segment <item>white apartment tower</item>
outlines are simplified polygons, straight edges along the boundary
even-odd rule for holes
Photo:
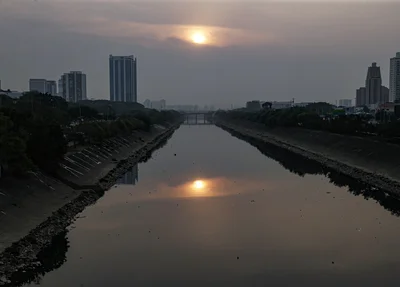
[[[59,89],[59,95],[63,98],[68,102],[76,102],[87,99],[86,78],[86,74],[79,71],[72,71],[63,75],[62,75],[58,83]]]
[[[56,96],[57,94],[56,82],[55,81],[51,81],[44,79],[30,79],[29,82],[29,91],[34,91],[45,94],[49,94],[53,96]]]
[[[396,57],[390,59],[390,70],[389,89],[389,98],[391,102],[400,102],[400,52],[396,52]]]
[[[117,56],[109,55],[109,70],[110,92],[110,101],[131,102],[137,102],[137,59],[133,56]]]

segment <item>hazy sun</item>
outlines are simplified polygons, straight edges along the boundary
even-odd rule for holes
[[[196,44],[205,44],[207,39],[206,40],[206,36],[204,34],[200,32],[195,32],[197,33],[194,33],[191,37],[192,42]]]
[[[200,180],[197,180],[193,182],[193,187],[196,189],[202,189],[206,186],[205,185],[204,181]]]

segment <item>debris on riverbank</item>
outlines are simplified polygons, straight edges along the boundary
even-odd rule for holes
[[[30,231],[28,235],[14,243],[0,254],[0,286],[17,286],[21,283],[27,281],[27,276],[35,270],[42,264],[37,257],[38,253],[44,248],[49,245],[53,238],[65,230],[75,219],[77,214],[81,212],[88,206],[95,203],[104,193],[104,191],[110,188],[120,176],[121,176],[127,171],[129,167],[138,162],[148,159],[153,151],[165,144],[179,126],[179,122],[169,127],[154,135],[151,140],[146,142],[139,148],[133,151],[127,158],[122,160],[103,177],[102,177],[92,189],[87,189],[81,188],[80,195],[69,202],[56,211],[37,227]],[[80,187],[72,182],[72,186],[75,190]],[[26,271],[24,273],[18,272],[22,270]],[[63,182],[68,184],[68,181]]]

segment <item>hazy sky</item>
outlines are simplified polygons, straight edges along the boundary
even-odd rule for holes
[[[36,0],[0,0],[0,76],[2,87],[17,90],[28,90],[28,78],[45,78],[57,80],[62,73],[72,70],[80,70],[87,73],[88,98],[109,99],[108,55],[134,55],[138,58],[139,72],[139,101],[165,98],[168,104],[185,104],[244,105],[245,101],[254,99],[267,100],[324,101],[334,102],[342,98],[354,98],[356,89],[364,84],[368,65],[375,61],[381,66],[384,85],[388,85],[389,60],[400,48],[400,2],[367,1],[316,1],[307,3],[302,1],[182,1],[178,2],[160,1]],[[208,43],[204,45],[195,45],[190,40],[191,34],[201,32],[206,36]]]

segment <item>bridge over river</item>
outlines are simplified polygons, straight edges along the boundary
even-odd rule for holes
[[[184,116],[184,125],[210,125],[214,124],[214,120],[213,120],[215,112],[211,111],[194,111],[190,112],[181,112]]]

